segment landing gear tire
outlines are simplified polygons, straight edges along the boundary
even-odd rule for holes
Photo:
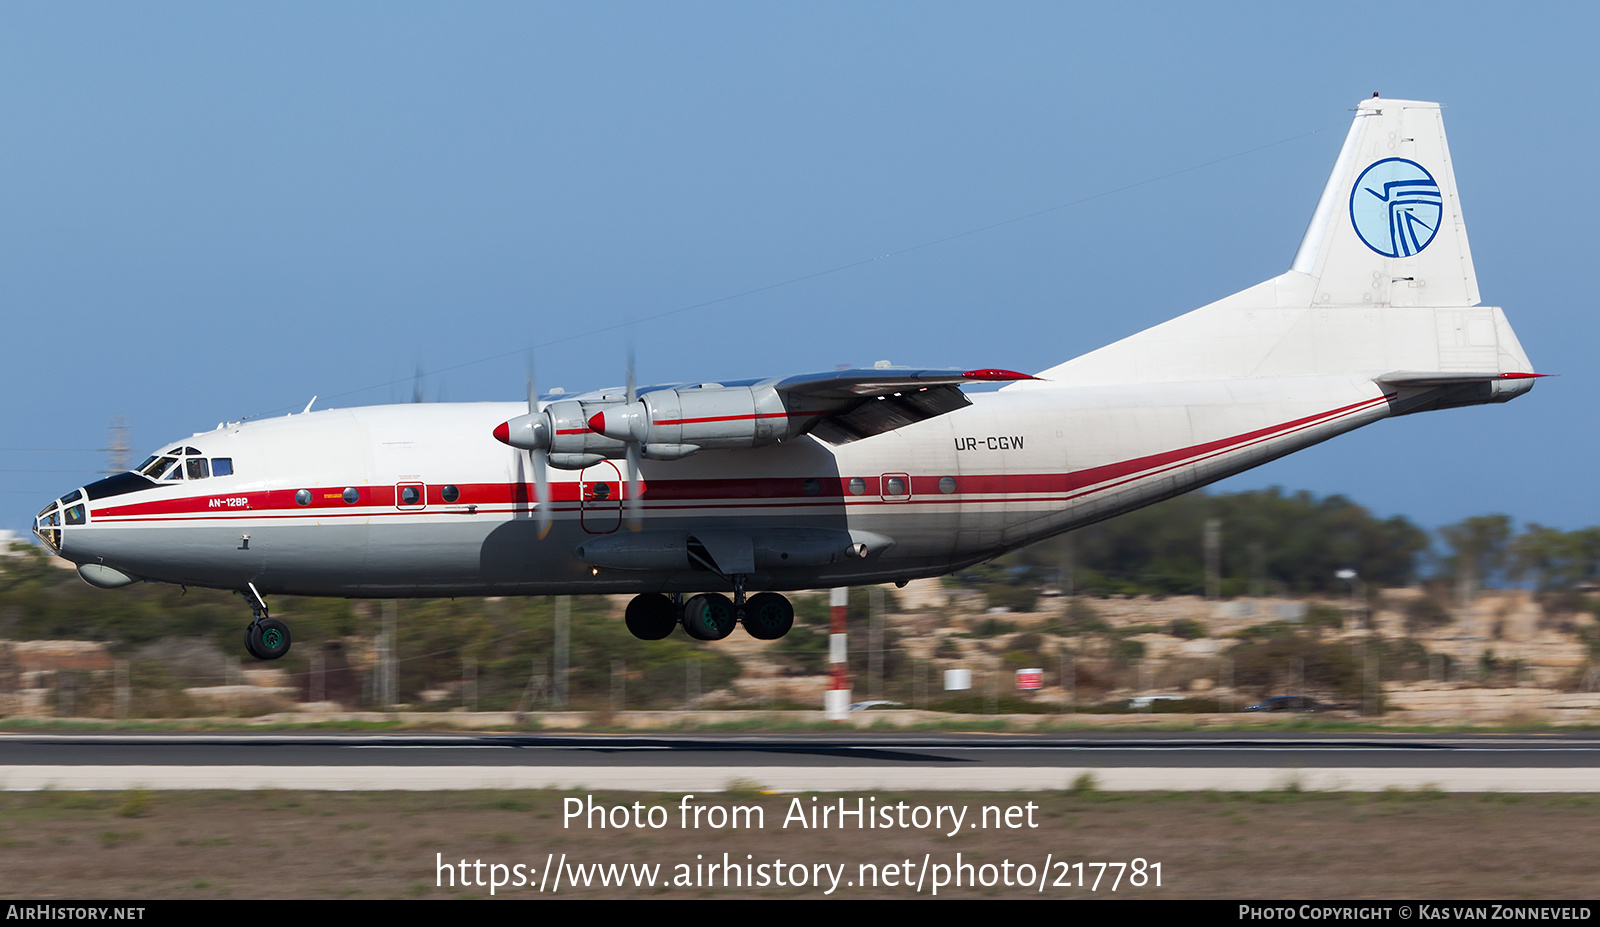
[[[793,626],[794,612],[792,604],[782,595],[770,592],[762,592],[751,597],[746,604],[743,625],[750,636],[759,640],[776,640],[786,635]]]
[[[683,624],[686,632],[695,639],[705,641],[721,640],[729,635],[737,622],[733,602],[726,596],[716,593],[695,595],[684,603]]]
[[[261,660],[276,660],[287,654],[291,646],[291,637],[287,625],[282,621],[271,618],[265,618],[253,624],[247,632],[246,648],[251,654]]]
[[[636,638],[643,640],[660,640],[669,636],[679,622],[677,607],[671,599],[662,594],[640,594],[630,601],[625,611],[625,622],[628,629]]]

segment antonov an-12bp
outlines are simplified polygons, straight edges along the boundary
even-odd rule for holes
[[[1204,485],[1391,415],[1508,400],[1530,390],[1535,374],[1500,308],[1482,307],[1438,104],[1373,98],[1362,102],[1288,272],[1032,377],[1001,370],[853,369],[785,378],[605,391],[508,403],[394,405],[321,411],[220,427],[173,444],[132,470],[71,491],[37,515],[36,535],[96,586],[115,587],[142,580],[239,590],[252,605],[247,649],[268,660],[289,650],[288,627],[267,615],[266,594],[371,597],[634,593],[626,623],[639,638],[662,639],[680,624],[692,638],[719,640],[740,623],[757,639],[779,638],[792,626],[793,610],[781,591],[906,580],[937,575]],[[998,391],[964,394],[963,383],[1012,380]]]

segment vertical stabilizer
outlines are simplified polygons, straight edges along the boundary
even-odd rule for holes
[[[1467,307],[1479,304],[1480,298],[1439,105],[1434,103],[1373,98],[1362,102],[1291,268],[1312,278],[1312,305],[1337,306],[1390,305]]]
[[[1063,385],[1116,384],[1352,374],[1375,377],[1393,371],[1427,372],[1526,373],[1532,368],[1499,308],[1479,307],[1480,298],[1439,103],[1373,98],[1361,102],[1289,270],[1272,279],[1039,373],[1040,380],[1010,384],[1006,389],[1032,389]]]

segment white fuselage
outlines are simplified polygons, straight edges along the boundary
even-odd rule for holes
[[[526,408],[512,403],[416,404],[330,410],[224,427],[181,442],[210,456],[232,459],[232,475],[170,482],[89,502],[86,523],[63,528],[60,553],[76,563],[100,563],[139,579],[236,589],[253,582],[262,593],[358,596],[411,596],[702,591],[730,587],[722,576],[695,568],[600,569],[576,554],[579,545],[610,536],[613,549],[643,539],[710,531],[751,536],[802,529],[863,533],[887,541],[863,556],[791,567],[768,563],[747,577],[748,588],[782,590],[898,580],[944,573],[1009,550],[1191,489],[1391,414],[1392,401],[1371,381],[1347,376],[1113,387],[1067,387],[979,393],[972,407],[836,447],[806,436],[773,447],[701,454],[679,461],[643,461],[638,533],[624,520],[625,463],[607,460],[582,471],[551,471],[549,503],[537,500],[527,454],[493,440],[493,426]],[[541,539],[533,515],[542,503],[553,508],[553,530]]]

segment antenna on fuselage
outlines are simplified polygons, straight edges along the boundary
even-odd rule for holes
[[[317,395],[313,395],[304,408],[301,414],[306,414],[311,410],[312,406],[318,397]]]

